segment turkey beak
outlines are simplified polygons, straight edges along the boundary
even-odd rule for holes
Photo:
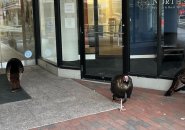
[[[124,76],[124,81],[127,82],[128,82],[128,76]]]

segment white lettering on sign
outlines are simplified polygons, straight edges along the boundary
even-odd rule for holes
[[[170,8],[177,8],[182,5],[185,5],[185,0],[175,0],[177,1],[173,0],[162,0],[162,3],[166,8],[168,4],[169,9]],[[157,0],[151,0],[153,1],[147,0],[138,0],[137,4],[140,9],[151,8],[155,7],[156,5],[157,7]]]

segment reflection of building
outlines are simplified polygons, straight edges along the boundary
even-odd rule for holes
[[[3,9],[1,7],[0,12],[0,25],[4,24],[3,23]],[[3,6],[1,4],[0,2],[0,6]]]
[[[2,12],[2,17],[0,26],[1,40],[2,47],[9,51],[12,49],[12,52],[8,54],[3,54],[3,58],[2,62],[7,63],[5,62],[9,60],[9,58],[14,57],[21,58],[21,60],[25,60],[27,58],[24,58],[24,51],[29,50],[31,50],[33,53],[33,57],[35,49],[34,46],[33,28],[33,24],[32,5],[32,1],[28,0],[1,0],[0,3],[1,3],[1,7],[0,9]],[[15,52],[15,56],[14,54]]]
[[[9,1],[4,1],[2,4],[3,13],[4,21],[6,25],[15,26],[21,25],[21,9],[20,0],[13,0]]]

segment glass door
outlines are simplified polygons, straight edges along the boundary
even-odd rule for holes
[[[157,74],[157,54],[158,32],[157,25],[158,27],[157,18],[157,1],[151,1],[135,0],[131,0],[129,1],[130,19],[131,17],[130,26],[130,30],[131,34],[130,41],[130,73],[133,74],[141,75],[146,76],[156,76]]]
[[[173,1],[161,3],[161,15],[162,13],[161,20],[161,42],[160,46],[162,51],[161,52],[161,61],[160,76],[163,77],[173,78],[179,70],[180,70],[185,67],[185,59],[184,55],[185,49],[185,7],[185,1],[183,0],[178,0],[178,2],[171,2]]]
[[[123,72],[123,51],[124,45],[122,37],[124,35],[122,31],[124,26],[123,27],[122,18],[122,0],[84,0],[83,4],[84,10],[83,8],[84,24],[84,53],[83,76],[88,78],[109,79],[115,75],[118,74],[122,74]]]

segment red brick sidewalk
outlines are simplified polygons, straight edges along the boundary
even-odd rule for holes
[[[124,105],[127,110],[120,112],[118,109],[110,111],[92,115],[66,121],[37,128],[31,130],[185,130],[185,94],[175,93],[172,97],[167,97],[163,96],[164,92],[160,91],[146,89],[136,88],[135,86],[131,99],[128,99]],[[95,90],[97,92],[105,96],[111,100],[112,96],[110,90],[110,85],[88,82],[87,81],[75,80],[77,81],[85,86]]]

